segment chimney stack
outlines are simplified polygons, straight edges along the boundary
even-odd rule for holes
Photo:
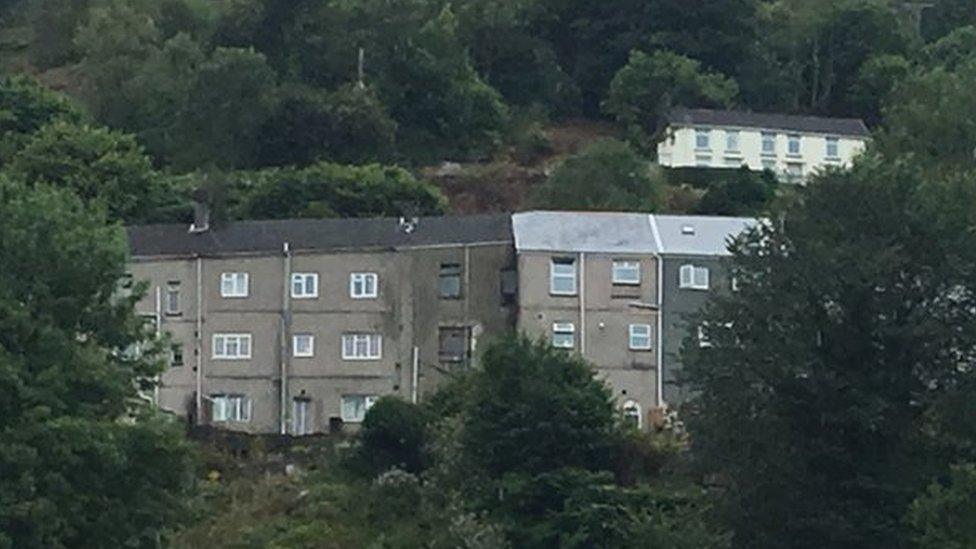
[[[201,188],[194,191],[192,196],[194,201],[194,220],[189,229],[189,233],[202,233],[208,231],[210,227],[210,216],[209,193],[204,189]]]

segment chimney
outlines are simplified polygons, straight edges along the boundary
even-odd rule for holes
[[[192,196],[194,201],[194,220],[189,229],[189,233],[202,233],[208,231],[210,227],[210,215],[209,194],[206,190],[201,188],[194,191]]]

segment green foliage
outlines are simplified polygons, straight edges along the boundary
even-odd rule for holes
[[[854,112],[858,113],[869,126],[876,126],[881,120],[881,109],[895,88],[908,77],[912,70],[911,62],[901,55],[879,55],[867,59],[861,66],[848,94],[848,101]]]
[[[761,214],[775,196],[777,183],[776,177],[771,171],[754,172],[744,167],[726,176],[724,180],[711,183],[695,208],[695,213],[703,215],[746,216],[755,216]]]
[[[56,121],[75,123],[81,122],[82,112],[65,97],[49,90],[30,78],[21,76],[0,78],[0,166],[4,165],[24,144],[36,132],[42,127]]]
[[[955,70],[960,66],[976,58],[976,26],[971,26],[960,27],[954,30],[946,36],[926,47],[923,53],[930,64],[936,66],[941,66],[949,70]]]
[[[158,372],[158,347],[147,344],[143,355],[121,352],[152,334],[132,310],[138,296],[118,296],[117,288],[125,269],[126,251],[124,232],[117,226],[107,224],[103,213],[86,206],[69,191],[42,184],[32,186],[0,178],[0,326],[0,540],[0,545],[13,547],[154,546],[185,510],[184,501],[192,482],[190,455],[176,425],[151,415],[136,390]]]
[[[629,63],[619,70],[611,82],[608,96],[602,108],[625,127],[634,143],[646,149],[652,148],[666,125],[665,115],[673,106],[698,107],[729,107],[738,94],[738,86],[734,81],[722,75],[704,70],[698,61],[662,49],[649,55],[635,49],[630,55]]]
[[[938,404],[970,375],[959,363],[976,351],[976,316],[971,274],[976,266],[971,228],[976,194],[970,178],[944,187],[903,164],[867,158],[850,172],[831,171],[813,180],[798,200],[770,217],[778,220],[747,236],[736,248],[731,266],[739,279],[739,292],[713,299],[700,318],[712,346],[703,348],[688,339],[683,350],[687,381],[698,394],[688,420],[693,450],[704,472],[723,483],[721,512],[739,547],[901,547],[910,536],[902,519],[912,497],[959,456],[943,436]]]
[[[106,208],[112,219],[128,222],[138,222],[152,219],[160,213],[155,209],[168,199],[164,180],[153,169],[143,150],[131,136],[106,129],[56,122],[41,129],[12,159],[9,168],[11,174],[32,183],[47,183],[74,191],[85,201],[96,201]]]
[[[561,210],[612,210],[653,212],[663,204],[663,175],[659,172],[625,143],[616,140],[608,139],[596,142],[577,155],[569,158],[559,165],[546,182],[537,189],[534,201],[538,207]]]
[[[361,442],[359,461],[367,465],[373,475],[395,468],[411,473],[419,473],[425,466],[425,446],[427,442],[427,419],[422,408],[394,397],[383,397],[370,408],[363,422],[360,436]]]
[[[952,467],[951,474],[946,484],[937,482],[932,484],[913,502],[908,515],[908,521],[916,531],[915,542],[920,549],[963,549],[976,546],[976,466],[968,463]]]
[[[50,68],[77,60],[77,51],[72,41],[75,29],[86,20],[92,0],[34,0],[26,6],[31,28],[34,35],[28,50],[28,55],[32,63],[41,68]]]
[[[435,186],[416,179],[407,171],[398,167],[377,165],[349,166],[327,163],[320,163],[303,169],[270,169],[257,172],[242,172],[234,175],[238,186],[243,187],[242,203],[234,210],[234,218],[258,219],[393,216],[401,215],[406,208],[420,215],[430,215],[444,212],[446,201]]]

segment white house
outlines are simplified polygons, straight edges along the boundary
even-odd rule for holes
[[[744,165],[753,170],[770,170],[789,181],[800,182],[817,169],[827,166],[848,166],[853,158],[864,149],[869,135],[868,129],[860,119],[819,117],[747,112],[681,108],[672,110],[668,116],[668,125],[663,139],[658,146],[658,163],[665,167],[683,167],[738,168]]]

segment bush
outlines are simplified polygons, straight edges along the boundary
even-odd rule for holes
[[[395,468],[401,469],[408,473],[419,473],[426,465],[425,448],[428,436],[426,416],[422,408],[395,397],[382,397],[368,411],[362,425],[360,455],[362,462],[368,464],[371,474],[377,474]]]

